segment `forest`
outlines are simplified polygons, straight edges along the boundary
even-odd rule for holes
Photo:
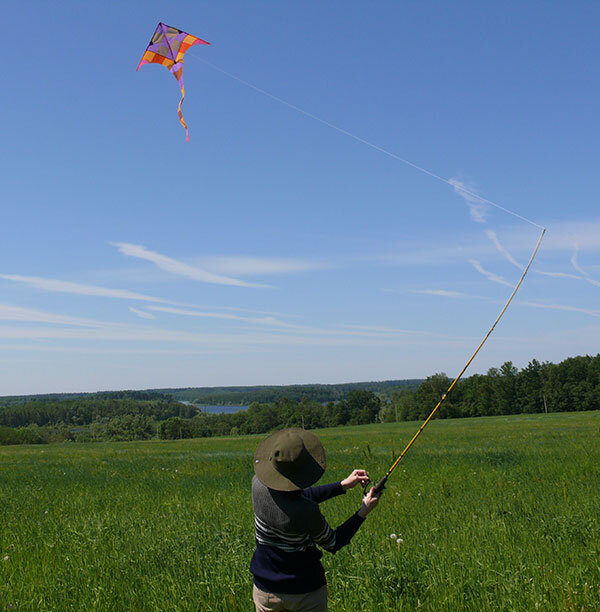
[[[322,385],[307,385],[306,396],[285,397],[282,386],[282,397],[266,402],[253,401],[248,408],[234,413],[206,414],[193,404],[178,401],[164,390],[146,391],[122,391],[83,395],[66,399],[54,396],[36,398],[20,402],[13,398],[6,402],[0,401],[0,444],[33,444],[70,441],[139,440],[155,438],[170,439],[265,433],[282,427],[303,427],[309,429],[380,422],[424,420],[449,387],[451,380],[445,373],[435,373],[415,386],[411,384],[399,385],[397,380],[382,384],[378,392],[369,388],[373,383],[348,384],[345,395],[336,400],[320,401],[312,395]],[[486,374],[475,374],[459,382],[438,411],[436,418],[457,418],[532,413],[600,410],[600,354],[593,356],[571,357],[557,364],[533,360],[521,371],[510,362],[489,369]]]
[[[187,401],[194,404],[221,405],[241,405],[248,406],[254,402],[263,403],[275,402],[282,399],[299,401],[303,399],[311,400],[323,403],[342,400],[353,390],[364,390],[371,391],[379,395],[390,395],[393,391],[404,390],[416,390],[423,379],[406,379],[402,380],[379,381],[333,384],[315,384],[272,386],[212,387],[205,387],[174,389],[157,389],[156,391],[169,395],[179,401]]]

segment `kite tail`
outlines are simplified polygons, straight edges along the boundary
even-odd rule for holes
[[[182,86],[181,90],[182,92],[182,96],[178,106],[178,114],[180,122],[185,129],[186,131],[186,141],[190,142],[189,141],[189,132],[187,126],[187,124],[185,123],[181,109],[185,94],[184,88]]]

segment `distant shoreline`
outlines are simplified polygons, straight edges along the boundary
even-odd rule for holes
[[[193,406],[199,409],[204,413],[210,413],[214,414],[225,413],[229,414],[238,412],[243,411],[248,409],[248,405],[227,405],[201,404],[197,404],[193,402],[183,400],[181,403],[188,405]]]

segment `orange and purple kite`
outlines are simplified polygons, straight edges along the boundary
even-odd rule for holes
[[[186,138],[189,142],[189,133],[181,111],[181,107],[185,96],[184,84],[182,75],[183,71],[183,56],[190,47],[197,44],[204,44],[209,45],[210,43],[180,30],[160,22],[157,27],[136,71],[143,65],[149,63],[157,63],[167,67],[178,81],[182,95],[178,108],[178,115],[181,123],[186,130]]]

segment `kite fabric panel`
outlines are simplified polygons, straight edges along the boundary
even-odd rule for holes
[[[182,96],[178,108],[178,115],[181,123],[186,131],[186,140],[189,141],[189,133],[181,111],[181,107],[185,96],[185,92],[183,80],[183,56],[191,46],[198,44],[210,45],[210,43],[178,29],[160,22],[157,27],[136,71],[146,63],[156,63],[165,66],[172,73],[179,83]]]

